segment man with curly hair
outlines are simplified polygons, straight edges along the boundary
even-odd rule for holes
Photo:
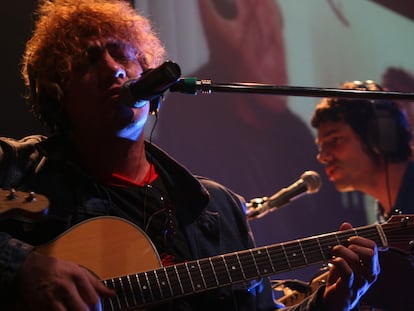
[[[0,221],[0,303],[26,310],[126,310],[153,305],[158,310],[276,310],[268,278],[270,265],[269,259],[262,276],[259,270],[265,258],[262,253],[244,252],[228,257],[218,255],[253,248],[254,244],[245,215],[243,199],[228,189],[209,179],[196,177],[166,154],[144,138],[144,129],[150,110],[149,101],[136,101],[123,94],[123,84],[130,79],[139,79],[145,70],[155,68],[163,62],[164,50],[146,18],[140,15],[124,0],[43,0],[40,4],[34,32],[27,45],[23,60],[23,75],[29,90],[28,95],[32,110],[51,132],[49,137],[34,135],[18,141],[7,138],[0,139],[0,187],[33,192],[46,196],[50,202],[47,215],[34,219],[25,214],[18,217],[3,217]],[[338,245],[331,248],[332,268],[328,283],[296,309],[300,310],[348,310],[375,280],[379,271],[376,243],[362,237],[351,237],[346,245]],[[246,262],[250,263],[250,270],[240,269]],[[163,266],[157,270],[151,260]],[[210,258],[205,261],[193,261],[201,258]]]

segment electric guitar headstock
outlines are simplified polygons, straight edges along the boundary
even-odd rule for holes
[[[47,214],[49,205],[49,200],[45,196],[31,192],[25,192],[17,191],[13,189],[8,190],[0,189],[0,219],[11,218],[35,218]]]

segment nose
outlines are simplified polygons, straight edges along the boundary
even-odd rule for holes
[[[102,61],[103,65],[105,66],[108,71],[110,75],[116,78],[120,78],[121,79],[126,78],[127,74],[126,73],[126,69],[119,63],[114,59],[108,51],[105,51]]]
[[[329,163],[332,159],[333,158],[331,153],[325,148],[320,147],[317,155],[317,159],[321,164],[325,164]]]
[[[120,78],[121,79],[126,77],[126,73],[125,69],[120,66],[119,67],[116,72],[115,75],[116,78]]]

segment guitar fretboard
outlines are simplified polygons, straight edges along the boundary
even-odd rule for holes
[[[352,236],[359,235],[375,241],[380,248],[388,245],[383,230],[380,225],[371,225],[349,230],[321,235],[280,244],[256,248],[178,264],[157,269],[105,280],[104,284],[116,290],[117,296],[103,301],[103,309],[107,311],[126,310],[144,307],[159,302],[246,281],[261,277],[268,276],[318,263],[325,262],[331,258],[330,252],[333,246],[340,244],[346,244],[348,239]]]

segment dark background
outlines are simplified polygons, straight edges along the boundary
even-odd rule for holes
[[[3,68],[1,76],[0,74],[1,84],[0,123],[0,135],[18,138],[33,133],[38,133],[41,128],[40,124],[31,114],[25,101],[24,96],[25,89],[23,80],[20,74],[20,70],[21,56],[23,52],[25,43],[30,36],[32,28],[32,12],[35,7],[35,1],[23,0],[25,1],[10,1],[2,11],[1,26],[1,38],[3,38],[2,58]]]

